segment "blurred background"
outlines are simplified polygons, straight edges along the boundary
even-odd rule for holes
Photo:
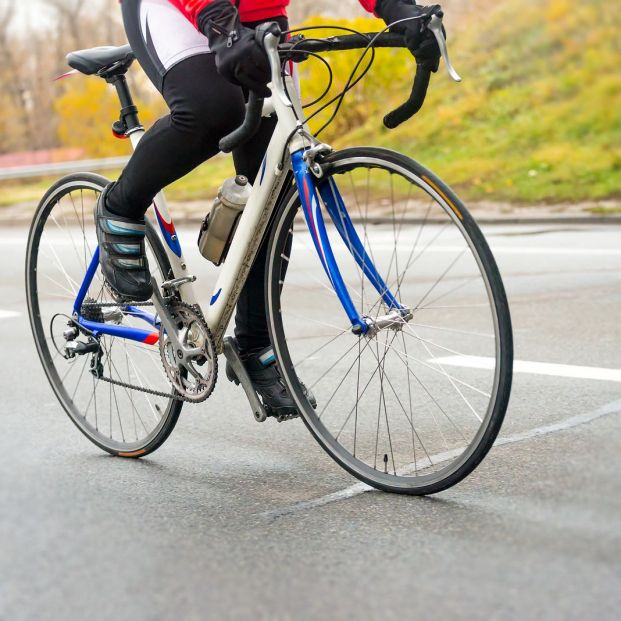
[[[23,279],[29,221],[45,190],[68,170],[95,169],[114,179],[129,153],[129,143],[113,139],[110,126],[119,117],[116,93],[100,79],[78,75],[55,82],[66,71],[65,54],[76,49],[125,43],[118,0],[0,0],[0,395],[0,620],[111,619],[121,614],[134,619],[414,619],[618,619],[621,606],[621,322],[621,12],[619,0],[443,0],[452,59],[464,82],[455,85],[441,66],[422,112],[403,126],[389,132],[382,125],[383,114],[407,98],[414,69],[412,57],[404,51],[380,50],[368,75],[347,95],[343,108],[322,137],[336,147],[363,143],[395,148],[422,162],[455,188],[478,219],[496,257],[507,290],[514,329],[516,366],[511,402],[498,443],[478,469],[460,485],[430,498],[408,498],[366,491],[325,455],[300,423],[256,425],[239,389],[222,378],[206,408],[183,411],[175,432],[155,456],[139,460],[114,460],[90,444],[70,425],[43,374],[30,329]],[[217,188],[232,171],[230,157],[218,156],[166,190],[206,302],[215,268],[200,257],[194,239]],[[291,25],[339,24],[370,32],[384,26],[364,13],[357,0],[291,0]],[[129,79],[146,126],[166,112],[165,105],[136,65]],[[326,68],[312,59],[300,66],[304,99],[311,102],[326,85]],[[359,54],[325,55],[336,77],[331,93],[342,89]],[[329,117],[324,114],[311,123],[316,130]],[[406,229],[412,240],[419,230],[414,222]]]
[[[464,81],[457,86],[442,70],[438,73],[423,111],[412,121],[391,132],[382,127],[383,114],[407,96],[414,67],[408,52],[380,51],[368,76],[349,94],[338,116],[322,137],[337,146],[362,142],[396,148],[418,159],[448,181],[479,212],[515,213],[527,207],[556,212],[611,214],[620,212],[621,158],[621,73],[617,67],[621,56],[621,13],[615,3],[603,0],[578,3],[565,0],[526,2],[519,0],[445,0],[451,56]],[[66,70],[65,55],[71,50],[100,45],[119,45],[125,42],[117,0],[29,0],[18,2],[3,0],[0,5],[0,52],[4,61],[0,67],[0,209],[6,219],[27,219],[50,179],[38,175],[43,168],[27,174],[14,168],[61,161],[122,156],[128,154],[128,143],[113,140],[109,128],[119,113],[115,91],[99,79],[76,76],[69,80],[53,81]],[[378,29],[382,22],[366,17],[357,0],[293,0],[291,7],[291,24],[338,24],[369,31]],[[197,215],[231,169],[230,158],[217,158],[168,189],[178,217]],[[165,113],[165,105],[136,66],[132,71],[132,85],[146,126]],[[303,93],[308,102],[323,90],[327,77],[325,68],[313,58],[301,66]],[[327,56],[336,76],[332,94],[344,85],[359,52]],[[315,129],[328,117],[320,114],[314,124]],[[118,166],[105,174],[117,176]]]

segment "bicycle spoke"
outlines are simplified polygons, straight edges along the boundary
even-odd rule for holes
[[[466,251],[465,249],[459,254],[455,258],[436,280],[434,283],[427,291],[417,303],[414,307],[414,311],[426,300],[429,295],[437,286],[456,264],[459,259],[463,256]]]
[[[357,361],[354,361],[347,370],[340,381],[336,388],[333,392],[319,415],[320,419],[347,377],[355,365]],[[352,350],[355,345],[349,348],[345,354],[330,368],[330,371]],[[311,388],[315,386],[320,380],[317,380]],[[323,374],[322,378],[326,376],[329,371]]]
[[[455,390],[478,420],[482,423],[482,419],[471,404],[469,400],[464,396],[462,392],[458,387],[452,377],[446,372],[444,368],[438,360],[436,356],[430,350],[425,342],[421,341],[424,347],[435,363],[443,374],[449,381]]]
[[[412,433],[415,435],[422,447],[424,452],[428,455],[427,451],[419,435],[414,426],[412,418],[408,417],[408,415],[403,404],[386,373],[383,370],[383,375],[392,391],[400,406],[403,413],[411,428]],[[381,362],[378,356],[378,368]]]

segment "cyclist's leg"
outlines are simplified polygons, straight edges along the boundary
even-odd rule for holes
[[[264,240],[255,259],[239,298],[237,305],[235,321],[235,335],[240,351],[244,354],[261,350],[270,345],[270,341],[264,302],[264,288],[267,245]],[[238,174],[242,174],[254,181],[257,175],[276,123],[275,118],[264,119],[259,132],[252,142],[234,152],[235,167]]]
[[[156,195],[162,188],[186,174],[217,152],[219,139],[238,125],[243,117],[244,104],[242,90],[225,80],[217,72],[213,55],[209,53],[208,40],[173,6],[166,0],[125,0],[122,5],[124,23],[129,42],[142,68],[165,99],[171,113],[157,122],[144,136],[118,181],[109,191],[107,201],[111,211],[137,218],[142,217]]]
[[[118,181],[107,188],[97,206],[98,235],[102,270],[113,289],[124,297],[141,300],[151,296],[150,274],[143,244],[144,215],[157,193],[165,186],[181,177],[218,152],[218,140],[238,125],[243,117],[244,103],[242,90],[219,76],[207,41],[185,18],[167,3],[129,0],[123,4],[123,14],[129,41],[144,70],[165,98],[171,113],[157,122],[144,136]]]
[[[180,178],[217,153],[220,138],[241,124],[244,112],[243,94],[240,88],[230,83],[218,74],[213,54],[203,54],[185,59],[170,69],[164,79],[162,93],[171,111],[169,115],[159,120],[143,137],[118,181],[110,190],[108,196],[108,205],[111,210],[132,217],[141,217],[151,204],[155,195],[165,186]]]
[[[297,414],[297,409],[282,380],[275,362],[269,334],[268,323],[265,305],[265,274],[267,259],[268,234],[261,245],[238,300],[235,319],[235,336],[240,353],[249,376],[269,415],[287,417]],[[254,136],[252,141],[233,152],[236,173],[246,175],[253,183],[258,174],[276,124],[275,117],[263,119],[259,132]],[[283,32],[289,28],[286,18],[280,17],[273,20],[278,22]],[[317,403],[309,391],[307,395],[311,405]],[[253,28],[260,22],[245,24]],[[234,375],[231,368],[227,372]]]
[[[101,265],[106,278],[118,294],[136,300],[148,299],[151,295],[150,275],[144,249],[138,238],[131,244],[123,237],[119,236],[119,226],[128,230],[143,225],[144,214],[158,192],[167,185],[180,178],[217,153],[219,139],[240,124],[244,114],[244,101],[241,89],[231,84],[218,74],[212,54],[203,54],[185,59],[170,69],[164,79],[162,93],[171,111],[170,115],[159,120],[143,137],[118,181],[107,188],[98,205],[98,236],[101,249]]]

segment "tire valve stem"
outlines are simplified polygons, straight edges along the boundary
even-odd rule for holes
[[[385,453],[383,458],[384,464],[384,468],[385,474],[388,474],[388,455],[386,454]]]

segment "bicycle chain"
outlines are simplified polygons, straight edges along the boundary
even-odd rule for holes
[[[114,385],[144,393],[181,402],[192,402],[179,394],[172,394],[166,393],[143,387],[132,385],[131,384],[103,376],[98,377],[97,379],[105,382]]]

